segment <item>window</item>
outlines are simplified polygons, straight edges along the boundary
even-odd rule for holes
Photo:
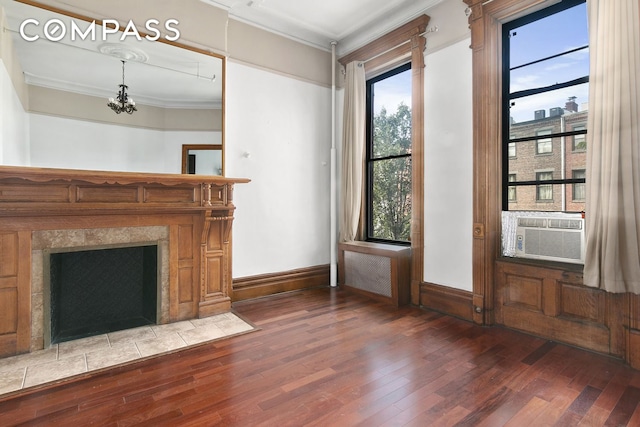
[[[375,240],[408,243],[410,239],[412,197],[411,166],[411,64],[409,63],[367,81],[367,240]]]
[[[514,186],[509,186],[508,189],[508,201],[511,202],[515,202],[516,200],[516,187]],[[509,182],[515,182],[516,180],[516,174],[509,174]]]
[[[583,134],[577,134],[573,136],[572,151],[586,151],[586,134],[582,133]],[[576,125],[572,127],[575,132],[582,131],[586,132],[586,125]]]
[[[586,187],[584,182],[577,182],[572,185],[572,192],[574,201],[584,201],[586,198]],[[573,180],[580,180],[578,179],[584,180],[586,177],[586,169],[579,169],[577,170],[573,170],[572,175]]]
[[[505,210],[583,211],[586,173],[580,174],[573,171],[586,170],[586,129],[589,86],[589,53],[586,6],[585,0],[564,0],[549,7],[504,24],[502,28],[503,64],[502,119],[502,203]],[[559,35],[558,28],[566,29]],[[519,196],[515,200],[516,189]]]
[[[553,149],[552,148],[552,138],[542,138],[537,140],[536,145],[536,154],[543,154],[552,153]],[[537,136],[551,135],[551,130],[542,130],[536,132]]]
[[[538,184],[536,188],[536,199],[540,202],[544,202],[553,201],[553,185],[549,184]],[[553,172],[536,172],[536,182],[545,181],[551,181],[553,178]]]

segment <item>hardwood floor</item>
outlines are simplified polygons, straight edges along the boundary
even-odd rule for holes
[[[332,426],[529,426],[640,426],[640,373],[617,360],[497,327],[485,328],[434,312],[408,307],[397,309],[344,291],[322,288],[237,303],[234,310],[262,330],[115,369],[57,385],[0,400],[0,425],[149,425]]]

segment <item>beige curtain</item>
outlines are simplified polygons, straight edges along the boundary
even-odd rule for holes
[[[342,148],[342,157],[339,228],[339,241],[352,241],[358,239],[358,226],[360,217],[363,181],[366,115],[366,85],[364,65],[358,62],[352,62],[346,65],[346,79],[344,93],[343,129]]]
[[[587,241],[584,274],[584,284],[613,292],[627,292],[640,293],[640,81],[640,41],[638,0],[588,0],[590,44],[590,82],[588,128],[586,224]]]

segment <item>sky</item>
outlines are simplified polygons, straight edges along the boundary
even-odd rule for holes
[[[588,35],[586,21],[586,4],[584,3],[567,10],[512,30],[511,42],[511,68],[576,48],[588,45]],[[510,88],[511,92],[569,81],[589,74],[589,50],[587,48],[579,51],[512,71]],[[515,104],[511,109],[511,115],[516,122],[533,120],[535,110],[545,110],[548,118],[550,107],[564,107],[568,97],[576,97],[575,101],[579,106],[579,111],[586,109],[588,98],[588,83],[544,94],[517,99]],[[377,115],[384,105],[389,113],[393,115],[401,101],[411,106],[411,71],[406,71],[392,77],[375,83],[375,101],[374,110]]]
[[[588,37],[586,15],[586,4],[583,3],[567,10],[520,27],[511,31],[510,44],[511,68],[515,67],[529,62],[583,46],[588,45]],[[575,79],[589,74],[589,48],[580,51],[511,71],[511,92],[537,87],[542,87]],[[580,111],[586,108],[588,100],[588,83],[578,86],[544,94],[517,99],[511,110],[511,116],[517,123],[534,119],[534,111],[544,109],[548,118],[549,108],[564,107],[568,97],[575,96]]]
[[[374,114],[378,114],[384,105],[388,114],[394,114],[397,110],[398,105],[402,102],[411,108],[411,70],[408,70],[391,77],[380,81],[374,84],[375,91],[374,104]]]

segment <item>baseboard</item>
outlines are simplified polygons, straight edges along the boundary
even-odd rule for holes
[[[473,314],[472,293],[467,291],[457,289],[429,283],[422,282],[420,286],[420,306],[470,321],[473,321]]]
[[[261,297],[283,292],[326,286],[330,284],[330,265],[317,266],[282,272],[238,278],[233,278],[233,292],[232,301],[239,301]]]

